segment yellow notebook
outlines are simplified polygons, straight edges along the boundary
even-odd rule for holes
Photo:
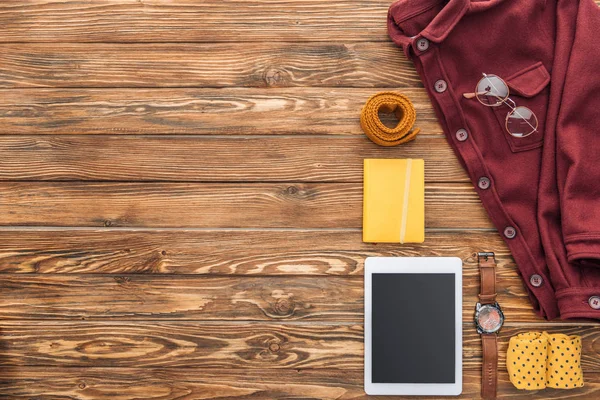
[[[364,159],[363,228],[363,242],[422,243],[424,239],[424,161],[420,159]]]

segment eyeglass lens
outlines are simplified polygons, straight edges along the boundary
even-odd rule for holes
[[[495,75],[488,74],[482,79],[478,83],[476,90],[477,99],[483,104],[487,106],[499,106],[509,97],[509,89],[506,84],[502,79]]]
[[[507,116],[506,121],[506,128],[511,135],[515,137],[524,137],[528,136],[537,130],[538,126],[538,121],[536,116],[529,108],[522,106],[518,106],[511,111]]]

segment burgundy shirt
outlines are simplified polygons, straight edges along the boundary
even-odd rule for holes
[[[491,219],[509,246],[537,313],[547,319],[580,317],[600,319],[600,10],[592,0],[398,0],[389,9],[388,26],[390,36],[413,62],[424,83],[448,140],[468,173]],[[512,137],[505,128],[505,118],[510,109],[506,106],[486,107],[475,99],[466,99],[462,93],[473,92],[483,73],[494,74],[504,79],[510,87],[510,97],[517,105],[529,107],[538,117],[539,129],[527,138]]]

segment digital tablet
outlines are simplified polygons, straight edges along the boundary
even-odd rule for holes
[[[365,261],[365,392],[370,395],[459,395],[462,391],[462,261],[458,258],[438,258],[420,257],[410,258],[388,257],[370,257]]]

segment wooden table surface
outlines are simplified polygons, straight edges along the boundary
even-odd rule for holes
[[[504,356],[509,336],[532,329],[583,335],[584,389],[564,391],[550,389],[530,393],[536,398],[596,399],[600,397],[600,328],[591,321],[547,322],[535,316],[507,247],[489,221],[472,186],[446,142],[415,69],[386,36],[386,13],[391,0],[330,1],[312,0],[226,0],[138,1],[2,0],[0,11],[0,397],[14,399],[363,399],[363,264],[367,256],[458,256],[464,260],[464,399],[479,398],[481,348],[471,320],[480,282],[474,252],[489,250],[497,253],[499,298],[507,318],[500,337],[500,398],[529,397],[508,383]],[[378,245],[361,243],[362,158],[417,158],[426,159],[426,242],[421,245]],[[357,117],[366,98],[384,89],[405,92],[416,104],[421,135],[412,143],[396,148],[379,148],[363,136]]]

